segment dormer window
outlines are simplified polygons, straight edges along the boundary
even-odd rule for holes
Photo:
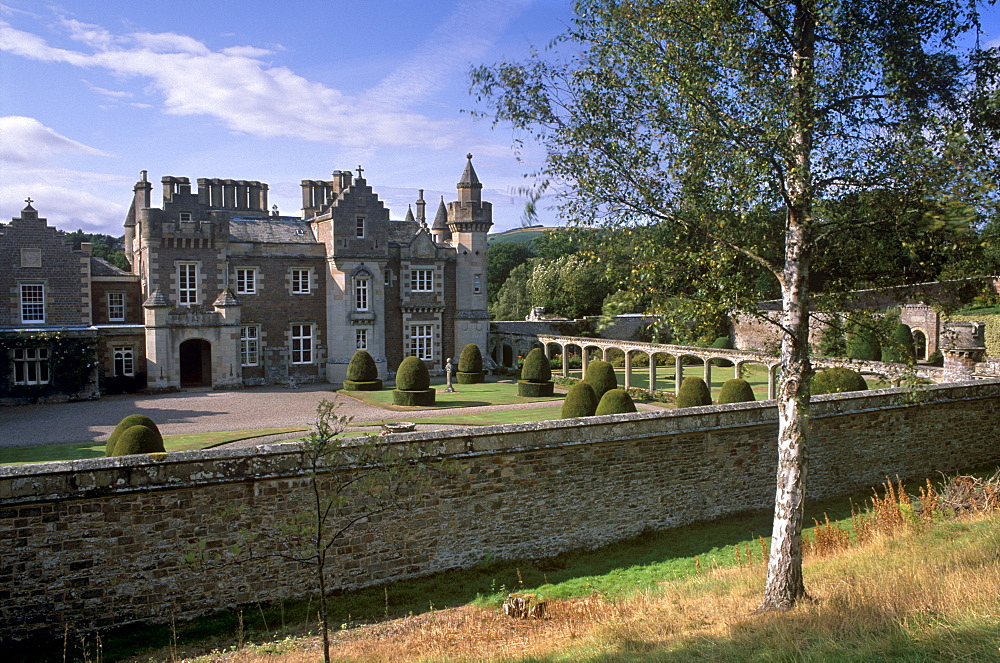
[[[181,222],[189,222],[193,221],[193,214],[190,212],[185,212],[183,211],[179,213],[179,218]]]

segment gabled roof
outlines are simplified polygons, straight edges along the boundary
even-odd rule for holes
[[[304,243],[311,244],[317,242],[310,224],[306,221],[291,217],[232,217],[229,222],[230,242],[278,243]]]
[[[91,256],[91,276],[131,276],[131,274],[115,266],[100,258]]]
[[[388,239],[390,244],[408,246],[420,228],[420,224],[415,221],[394,221],[388,224]]]

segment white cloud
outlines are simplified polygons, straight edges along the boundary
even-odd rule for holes
[[[64,152],[100,156],[108,156],[106,153],[63,136],[34,118],[19,116],[0,117],[0,160],[16,164],[29,164],[42,162],[54,154]]]
[[[6,221],[19,215],[25,204],[25,199],[30,197],[40,216],[48,219],[49,225],[65,230],[74,230],[80,228],[87,232],[98,232],[118,236],[122,234],[122,225],[128,210],[126,204],[110,202],[114,192],[128,191],[133,183],[125,177],[58,169],[5,169],[2,174],[5,185],[0,190],[0,220]]]
[[[202,115],[215,117],[233,131],[264,137],[291,137],[355,148],[381,146],[409,147],[453,144],[455,129],[453,123],[433,120],[419,113],[387,106],[376,99],[350,97],[337,90],[303,78],[284,66],[269,66],[257,58],[270,52],[250,46],[213,51],[192,37],[170,33],[136,33],[125,36],[111,35],[97,27],[69,21],[62,22],[73,38],[89,47],[89,53],[51,47],[43,39],[0,22],[0,50],[35,60],[66,63],[81,67],[104,69],[119,76],[148,78],[149,87],[163,96],[164,111],[176,115]]]

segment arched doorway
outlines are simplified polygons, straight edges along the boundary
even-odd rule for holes
[[[201,339],[192,339],[180,343],[180,377],[181,387],[212,386],[211,355],[211,345],[208,341]]]
[[[927,361],[927,340],[924,332],[918,329],[912,330],[915,352],[915,358],[920,361]]]

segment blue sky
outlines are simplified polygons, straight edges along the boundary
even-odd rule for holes
[[[143,168],[155,184],[165,175],[259,180],[270,184],[269,200],[284,214],[299,215],[301,179],[329,179],[331,171],[364,166],[366,178],[390,209],[392,218],[401,219],[422,187],[432,215],[439,196],[452,200],[469,151],[484,185],[484,198],[494,203],[494,231],[519,226],[524,200],[515,195],[525,173],[539,164],[541,153],[528,151],[523,165],[512,154],[510,129],[496,129],[464,112],[476,106],[467,89],[470,65],[524,56],[532,45],[543,47],[569,23],[572,14],[569,0],[303,1],[173,0],[169,2],[0,0],[0,221],[16,216],[27,198],[56,227],[120,234],[134,184]]]
[[[542,48],[572,20],[571,0],[281,0],[176,0],[144,3],[131,0],[0,0],[0,221],[16,216],[29,195],[52,226],[118,235],[141,169],[156,183],[164,175],[259,180],[270,184],[270,200],[285,214],[299,214],[301,179],[329,179],[331,171],[364,166],[367,179],[398,220],[423,187],[431,211],[440,195],[451,201],[468,151],[484,184],[484,198],[494,203],[495,231],[519,226],[524,202],[516,193],[543,158],[540,149],[528,146],[519,163],[511,149],[511,132],[463,113],[476,106],[467,89],[470,65],[526,56],[532,46]],[[998,11],[989,7],[984,22],[984,44],[1000,38]],[[541,222],[556,223],[555,211],[542,211]]]

